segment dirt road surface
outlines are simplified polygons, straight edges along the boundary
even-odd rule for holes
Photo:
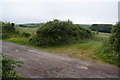
[[[11,58],[17,59],[22,61],[23,62],[24,62],[21,67],[17,68],[17,72],[22,75],[28,78],[118,78],[118,68],[110,65],[98,63],[84,61],[79,59],[71,58],[67,56],[61,55],[56,53],[52,53],[44,52],[44,51],[20,45],[8,42],[2,41],[2,52],[7,56]]]

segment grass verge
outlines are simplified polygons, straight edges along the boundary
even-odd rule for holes
[[[118,64],[119,60],[118,59],[118,55],[113,51],[112,50],[111,48],[110,50],[109,41],[107,39],[102,42],[102,46],[99,47],[96,51],[95,55],[103,61],[107,63],[111,64],[118,67],[119,65]]]

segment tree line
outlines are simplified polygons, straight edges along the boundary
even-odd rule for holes
[[[102,32],[107,33],[111,33],[111,32],[113,25],[111,24],[92,24],[89,28],[94,31]]]

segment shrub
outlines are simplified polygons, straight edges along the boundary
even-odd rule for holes
[[[118,22],[114,27],[113,25],[112,34],[112,35],[110,39],[110,42],[112,50],[115,52],[118,57],[117,57],[119,62],[118,63],[119,68],[120,66],[120,22]]]
[[[14,23],[6,22],[7,23],[2,22],[2,32],[5,33],[14,33],[15,31]]]
[[[9,78],[13,80],[16,80],[17,77],[18,79],[19,80],[19,78],[23,78],[15,72],[15,70],[16,66],[20,66],[21,62],[22,61],[14,60],[15,59],[10,59],[3,57],[2,62],[2,80],[8,79]]]
[[[23,32],[22,35],[22,36],[29,37],[30,37],[30,33]]]
[[[83,27],[80,25],[74,24],[70,21],[69,20],[67,21],[61,21],[56,19],[52,21],[50,21],[41,26],[38,30],[36,36],[33,37],[32,40],[36,45],[50,45],[48,46],[52,45],[56,45],[67,44],[71,43],[85,39],[88,39],[93,37],[93,34],[90,29],[86,28],[87,27]]]
[[[9,38],[14,32],[15,34],[15,28],[14,25],[15,27],[14,23],[6,22],[7,23],[2,22],[2,38],[4,39]]]
[[[120,54],[120,22],[119,22],[113,27],[112,31],[112,35],[110,40],[111,46],[115,52]]]

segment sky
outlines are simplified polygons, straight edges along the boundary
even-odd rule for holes
[[[0,0],[0,19],[1,17],[2,21],[6,21],[13,22],[17,24],[28,23],[41,23],[56,19],[63,20],[67,20],[69,19],[74,22],[72,23],[79,24],[114,24],[118,21],[118,1],[120,0]]]

